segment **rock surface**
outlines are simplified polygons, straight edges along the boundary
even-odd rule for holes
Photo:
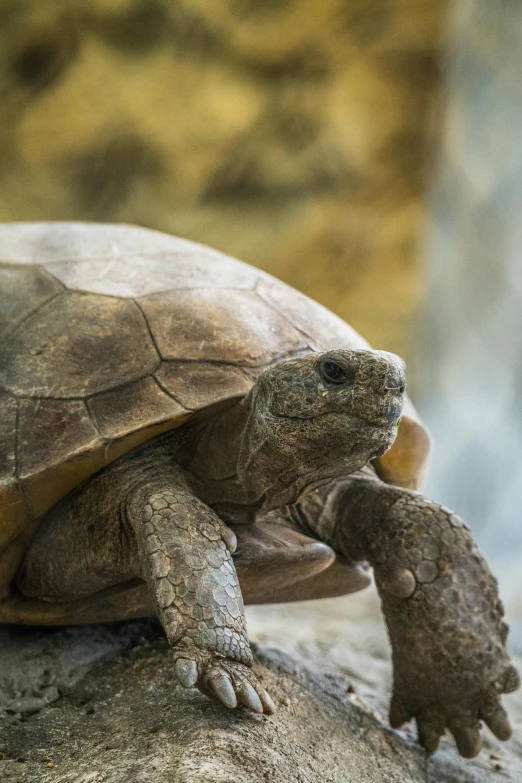
[[[471,762],[460,759],[449,740],[430,758],[417,746],[411,726],[400,732],[390,730],[385,719],[391,675],[386,640],[374,594],[370,590],[360,596],[276,607],[254,607],[249,610],[250,636],[256,640],[256,671],[279,706],[273,718],[259,717],[245,710],[227,711],[193,691],[187,691],[176,685],[169,648],[156,621],[144,621],[108,626],[50,630],[4,627],[0,633],[0,707],[5,715],[0,722],[0,779],[13,783],[214,783],[407,783],[484,783],[496,780],[522,780],[522,697],[511,695],[509,709],[519,730],[506,746],[487,736],[482,754]]]

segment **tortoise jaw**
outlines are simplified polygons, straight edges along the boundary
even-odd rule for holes
[[[390,394],[389,398],[379,404],[377,411],[363,417],[370,423],[382,427],[398,427],[401,417],[403,406],[403,393],[398,389],[394,391],[394,395]]]

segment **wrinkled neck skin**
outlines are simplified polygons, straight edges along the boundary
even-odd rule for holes
[[[233,407],[203,422],[187,427],[182,437],[179,461],[187,474],[196,494],[225,518],[243,518],[262,508],[268,510],[294,503],[304,493],[338,476],[346,476],[365,465],[369,459],[383,452],[392,444],[397,428],[377,426],[355,417],[351,420],[345,414],[329,413],[311,418],[278,417],[258,401],[255,387],[246,398]]]

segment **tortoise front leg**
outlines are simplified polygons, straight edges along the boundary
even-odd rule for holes
[[[389,721],[396,728],[412,717],[416,719],[420,743],[429,751],[434,752],[446,727],[452,732],[461,755],[472,758],[481,750],[480,720],[484,721],[500,740],[509,738],[511,731],[506,714],[500,703],[500,695],[518,689],[519,677],[509,660],[505,645],[508,631],[495,580],[463,521],[449,510],[414,492],[386,485],[374,477],[359,475],[332,484],[300,502],[301,511],[320,536],[344,556],[355,560],[368,560],[373,567],[392,647],[394,670],[394,688]]]
[[[235,535],[206,505],[184,488],[170,488],[146,486],[134,493],[126,505],[126,515],[136,534],[143,575],[149,586],[158,614],[174,652],[178,680],[186,687],[197,686],[205,695],[216,696],[226,707],[233,708],[240,703],[260,713],[274,712],[274,704],[251,671],[252,657],[247,636],[242,596],[231,554],[236,546]]]

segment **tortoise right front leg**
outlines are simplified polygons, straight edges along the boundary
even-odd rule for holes
[[[235,535],[206,505],[184,488],[149,487],[139,489],[127,502],[126,515],[136,534],[143,575],[147,582],[161,622],[174,651],[178,680],[186,687],[197,686],[205,695],[216,696],[226,707],[233,708],[240,703],[260,713],[272,713],[275,708],[272,700],[258,682],[251,669],[252,657],[247,636],[242,596],[231,554],[236,545]]]

